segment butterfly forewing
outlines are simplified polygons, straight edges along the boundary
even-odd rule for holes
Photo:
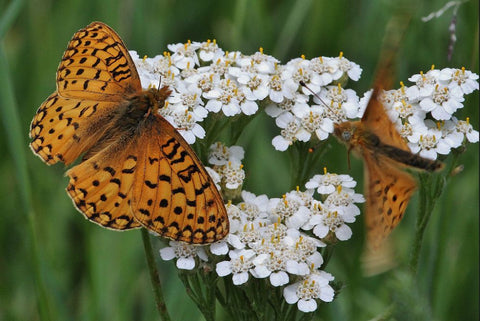
[[[373,92],[364,114],[361,120],[362,125],[366,127],[380,138],[381,138],[382,143],[390,145],[406,151],[410,151],[407,144],[395,127],[394,123],[390,119],[386,112],[382,103],[379,99],[379,95],[381,94],[381,87],[376,87]]]
[[[118,116],[117,111],[119,106],[119,102],[109,102],[75,99],[77,98],[64,98],[55,91],[40,107],[31,124],[30,136],[32,140],[30,146],[35,153],[45,162],[50,165],[59,162],[63,162],[67,165],[71,163],[86,151],[96,144],[99,138],[103,136],[114,124],[113,119]]]
[[[135,217],[148,228],[168,238],[198,244],[213,242],[223,238],[228,232],[228,221],[226,211],[222,199],[217,190],[214,183],[189,146],[177,132],[170,130],[171,125],[162,118],[156,117],[149,130],[145,130],[141,136],[139,144],[144,146],[146,153],[141,153],[138,162],[145,170],[137,172],[133,195],[133,206],[135,210]]]
[[[57,90],[62,96],[67,97],[104,101],[121,101],[128,95],[132,93],[140,93],[142,89],[139,77],[133,62],[125,45],[116,32],[106,25],[100,22],[95,22],[74,34],[70,42],[57,71]]]
[[[39,108],[31,124],[30,136],[32,140],[31,149],[48,164],[53,164],[60,161],[68,165],[95,144],[115,122],[113,118],[118,117],[118,104],[124,101],[127,95],[141,92],[141,86],[138,74],[124,44],[117,34],[108,26],[99,22],[95,22],[77,32],[70,41],[57,71],[57,90]]]

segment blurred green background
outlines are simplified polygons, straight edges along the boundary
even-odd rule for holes
[[[84,220],[75,210],[64,189],[67,183],[62,165],[48,167],[28,150],[28,128],[36,109],[55,88],[55,72],[67,44],[74,32],[95,20],[106,22],[119,33],[129,48],[150,56],[162,53],[168,44],[192,40],[201,41],[214,38],[223,49],[251,54],[261,47],[284,63],[305,53],[306,57],[343,55],[363,66],[361,81],[348,84],[360,94],[370,87],[385,27],[400,1],[297,0],[292,1],[255,0],[215,1],[51,0],[11,1],[0,0],[0,106],[2,110],[0,176],[0,320],[80,320],[158,320],[154,302],[140,232],[136,231],[119,233],[105,230]],[[474,320],[479,319],[478,144],[469,146],[460,159],[466,169],[450,180],[437,206],[426,232],[417,281],[411,280],[405,272],[412,238],[417,197],[413,199],[406,216],[392,236],[398,265],[397,269],[372,277],[364,277],[359,265],[364,231],[362,218],[353,225],[354,237],[338,247],[327,270],[347,285],[335,302],[320,307],[323,320],[368,320],[386,313],[394,300],[404,310],[395,318],[405,320]],[[435,64],[438,68],[464,66],[478,74],[478,1],[468,1],[458,9],[455,51],[451,62],[446,61],[451,10],[439,18],[423,24],[419,18],[443,7],[447,0],[414,1],[412,23],[399,53],[397,81]],[[250,123],[241,141],[246,150],[247,190],[277,198],[287,191],[290,185],[286,153],[273,151],[271,140],[277,133],[272,120],[262,114]],[[159,261],[160,276],[165,288],[167,305],[174,320],[204,320],[178,280],[173,263]],[[360,183],[363,175],[361,160],[352,159],[352,171],[348,172],[345,149],[332,139],[329,144],[330,150],[318,168],[327,166],[330,171],[351,174]],[[475,128],[479,130],[478,91],[467,97],[465,108],[456,115],[462,119],[468,116]],[[36,290],[42,283],[49,305],[47,311],[38,307]],[[32,259],[35,247],[41,265],[36,269]],[[7,106],[15,108],[17,114],[9,112]]]

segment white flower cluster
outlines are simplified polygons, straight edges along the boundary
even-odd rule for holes
[[[273,138],[272,143],[276,150],[285,151],[294,141],[326,140],[333,131],[333,124],[361,117],[369,98],[368,92],[360,101],[356,92],[341,86],[348,79],[359,80],[362,70],[358,65],[345,58],[342,53],[337,57],[317,57],[309,60],[304,57],[292,59],[283,66],[275,57],[264,54],[262,49],[252,55],[245,55],[240,52],[225,52],[214,41],[190,42],[168,45],[170,51],[152,58],[140,58],[135,51],[130,51],[140,76],[143,88],[158,86],[160,81],[172,89],[173,93],[160,113],[177,128],[190,144],[205,136],[205,131],[200,124],[209,114],[222,112],[224,116],[231,117],[239,114],[254,115],[259,109],[259,105],[266,105],[265,112],[275,119],[276,124],[280,129],[280,134]],[[474,130],[467,118],[464,122],[453,116],[454,112],[463,107],[464,96],[479,89],[478,75],[467,70],[447,68],[440,70],[433,68],[426,73],[420,73],[409,78],[415,85],[385,92],[384,98],[385,106],[400,132],[406,139],[412,152],[435,160],[438,154],[447,155],[452,148],[459,147],[466,139],[470,142],[478,142],[479,136],[478,131]],[[300,82],[305,83],[312,92],[301,86]]]
[[[445,155],[449,154],[452,148],[456,148],[463,144],[466,139],[469,143],[479,142],[479,132],[474,130],[468,119],[464,120],[459,120],[453,115],[458,109],[463,108],[464,95],[469,94],[479,89],[478,75],[467,70],[447,68],[440,70],[433,67],[427,72],[414,75],[408,79],[415,84],[407,88],[402,82],[400,89],[385,91],[382,96],[383,103],[390,117],[397,127],[401,135],[407,140],[411,151],[427,158],[436,159],[438,154]]]
[[[358,65],[345,58],[342,53],[337,57],[295,58],[283,65],[274,57],[264,54],[262,49],[251,55],[245,55],[240,52],[227,52],[218,47],[215,41],[189,42],[182,44],[168,45],[170,52],[151,58],[140,58],[135,51],[130,52],[138,71],[144,89],[168,85],[173,92],[159,113],[174,125],[191,145],[206,134],[200,123],[212,113],[223,116],[252,115],[263,109],[273,118],[280,129],[280,134],[273,138],[272,143],[276,150],[284,151],[296,141],[326,140],[333,131],[334,124],[361,117],[369,100],[368,91],[361,100],[356,92],[342,87],[348,79],[359,80],[362,70]],[[177,268],[191,270],[200,262],[207,264],[217,255],[216,273],[221,277],[232,275],[234,285],[244,284],[251,277],[268,279],[271,286],[282,287],[286,302],[297,305],[300,311],[309,312],[316,310],[318,300],[328,302],[333,300],[332,275],[322,270],[323,259],[320,249],[328,244],[349,239],[353,233],[347,223],[352,223],[360,212],[356,204],[364,201],[363,196],[354,192],[355,182],[351,176],[333,174],[326,171],[321,175],[316,175],[305,185],[306,191],[293,190],[280,197],[269,199],[266,195],[257,196],[242,189],[245,174],[242,162],[244,151],[240,146],[229,147],[216,143],[210,147],[209,162],[214,168],[206,168],[226,199],[238,199],[239,194],[243,200],[235,205],[231,201],[226,205],[230,222],[230,233],[223,241],[203,247],[171,241],[169,246],[159,251],[164,260],[176,259]],[[382,99],[389,115],[408,142],[412,152],[434,159],[440,154],[446,154],[466,141],[477,142],[480,134],[470,125],[468,117],[465,121],[455,119],[454,112],[463,107],[463,96],[479,89],[478,75],[463,69],[433,69],[424,74],[420,73],[409,78],[415,85],[385,92]]]
[[[296,304],[302,312],[311,312],[317,308],[317,300],[328,302],[333,300],[335,290],[328,284],[334,277],[321,269],[324,260],[318,249],[329,243],[346,240],[351,237],[353,231],[345,224],[354,222],[360,211],[356,204],[364,201],[363,196],[354,192],[352,188],[357,185],[351,176],[326,173],[322,175],[315,175],[306,185],[306,191],[295,190],[287,193],[281,198],[269,198],[265,195],[258,195],[245,191],[241,192],[242,201],[234,205],[230,202],[226,206],[230,223],[230,232],[226,239],[209,246],[202,247],[171,241],[167,247],[160,250],[161,257],[165,260],[177,258],[176,264],[179,269],[194,269],[196,262],[209,260],[206,252],[225,258],[216,265],[216,273],[222,277],[232,275],[233,284],[240,285],[248,281],[250,275],[256,278],[267,278],[273,287],[284,286],[284,298],[289,304]],[[239,163],[244,154],[242,148],[238,146],[227,147],[217,143],[211,146],[209,159],[216,167],[226,163]],[[320,200],[314,198],[315,189],[318,193]]]
[[[326,57],[319,57],[308,60],[301,58],[291,60],[283,67],[282,78],[284,82],[284,87],[289,89],[288,94],[284,95],[283,100],[270,99],[272,103],[267,106],[265,110],[268,115],[275,118],[276,124],[282,132],[272,140],[273,147],[280,151],[284,151],[295,141],[309,141],[313,134],[314,139],[326,140],[333,131],[333,123],[339,122],[358,117],[359,109],[359,98],[353,90],[342,88],[340,83],[347,78],[357,81],[360,77],[362,69],[356,64],[343,57],[342,52],[337,58]],[[319,97],[314,97],[314,104],[309,104],[309,97],[312,93],[304,87],[299,85],[301,81],[314,93]]]

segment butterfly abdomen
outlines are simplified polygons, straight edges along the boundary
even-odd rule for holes
[[[431,172],[439,170],[443,167],[443,163],[438,161],[434,160],[427,159],[411,152],[403,150],[393,146],[386,144],[380,142],[378,146],[379,147],[377,151],[393,160],[405,165],[427,171]]]

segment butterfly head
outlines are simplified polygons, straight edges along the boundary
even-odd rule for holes
[[[352,122],[342,122],[344,123],[335,124],[334,127],[334,135],[342,142],[346,144],[350,144],[354,135],[355,130],[355,126],[352,126]]]
[[[159,109],[164,107],[167,99],[173,91],[167,86],[164,86],[158,89],[156,88],[151,88],[146,91],[144,91],[145,97],[148,101],[148,103],[147,103],[153,114],[157,114],[157,113]]]

